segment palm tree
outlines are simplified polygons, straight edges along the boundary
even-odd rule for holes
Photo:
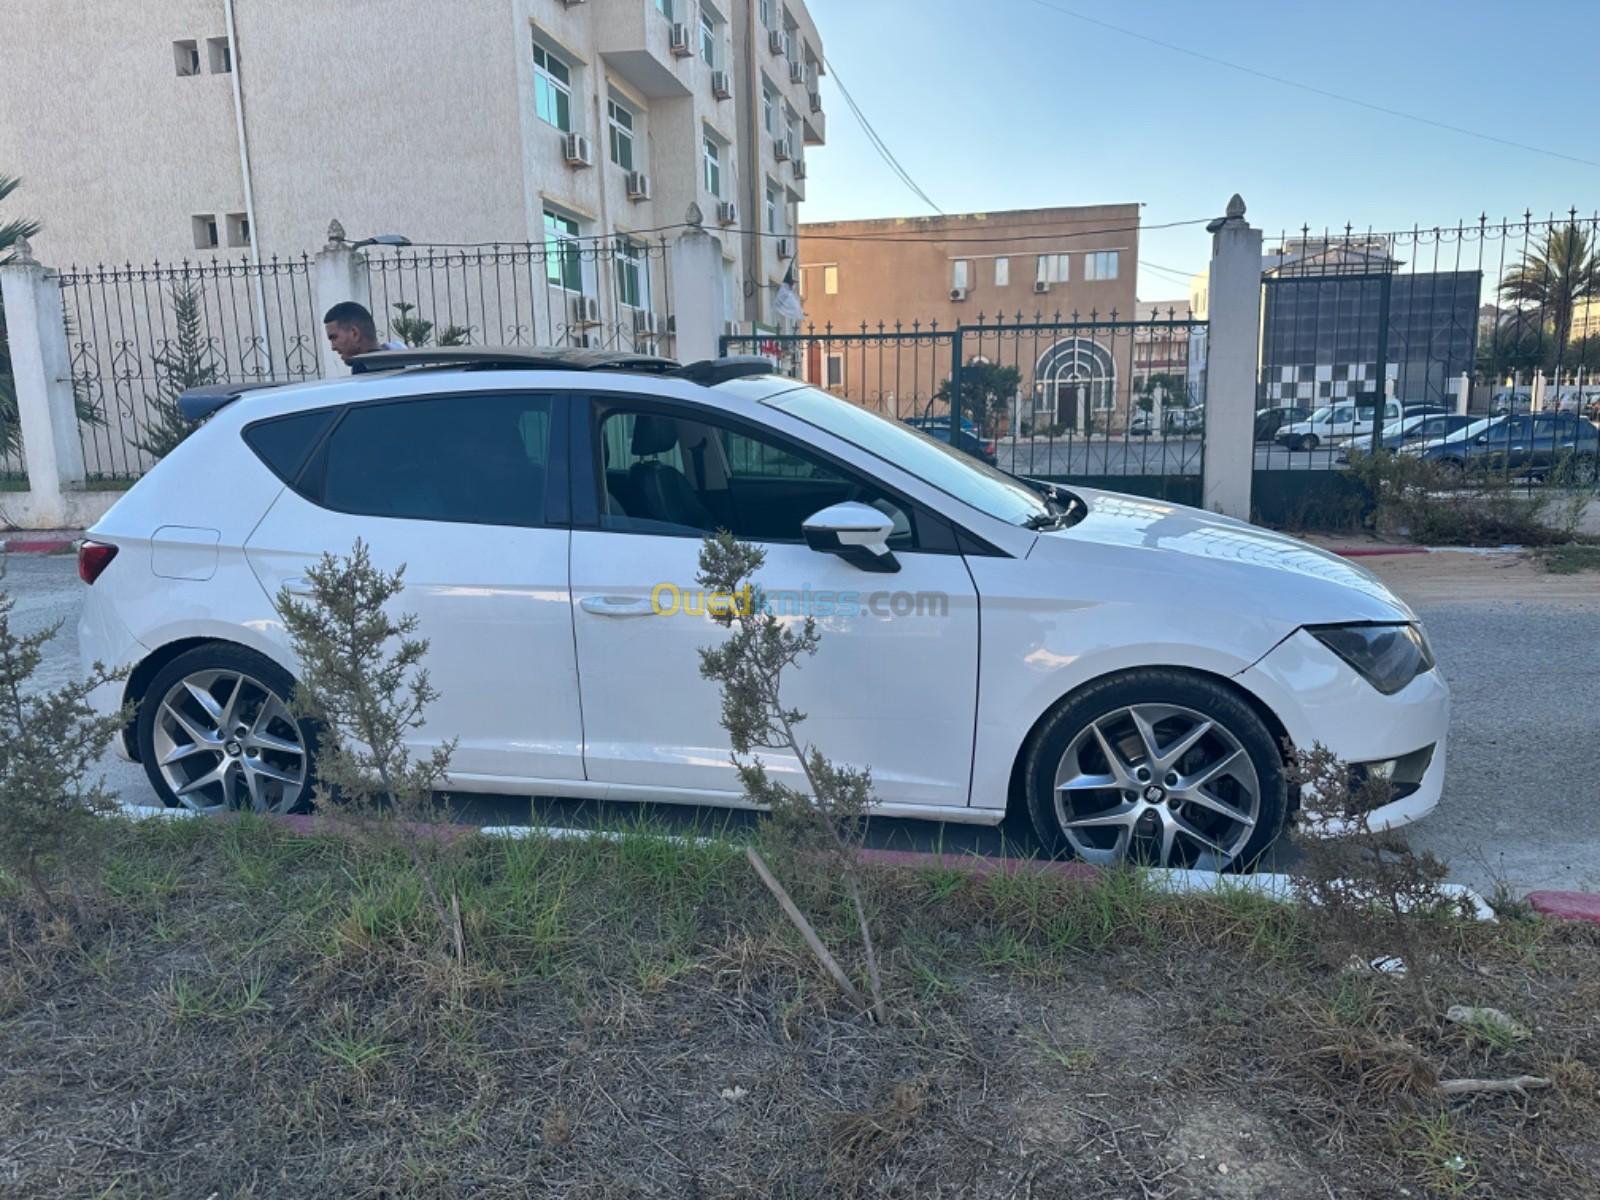
[[[1573,221],[1562,227],[1552,227],[1547,231],[1541,246],[1525,251],[1521,262],[1510,270],[1502,280],[1499,289],[1501,296],[1515,304],[1536,306],[1553,327],[1555,353],[1558,363],[1569,339],[1575,311],[1583,302],[1600,298],[1600,253],[1593,229],[1586,230]]]
[[[0,297],[0,455],[10,455],[20,450],[20,434],[16,396],[12,380],[11,364],[6,331],[3,297]],[[36,221],[20,217],[0,224],[0,266],[14,259],[16,242],[35,236],[42,226]],[[20,186],[21,179],[0,173],[0,203]]]

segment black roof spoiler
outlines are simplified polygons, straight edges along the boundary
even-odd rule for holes
[[[208,417],[239,398],[247,392],[281,386],[279,382],[259,382],[222,383],[205,385],[188,388],[178,396],[177,405],[181,414],[190,422],[198,422]]]

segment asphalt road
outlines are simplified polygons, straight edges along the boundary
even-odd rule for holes
[[[1485,891],[1501,878],[1518,889],[1600,887],[1600,709],[1600,579],[1590,576],[1549,577],[1523,562],[1456,554],[1366,560],[1419,610],[1455,696],[1445,798],[1437,811],[1412,828],[1413,845],[1432,850],[1451,865],[1453,878]],[[48,687],[77,672],[75,623],[82,592],[71,557],[16,555],[7,564],[2,586],[18,597],[14,621],[24,633],[55,620],[66,622],[40,668],[39,680]],[[1027,831],[876,819],[871,840],[881,846],[984,853],[1027,852]],[[617,824],[638,818],[642,806],[534,800],[534,820],[566,824]],[[749,814],[669,806],[646,806],[649,816],[675,828],[746,824]],[[492,798],[467,802],[463,816],[478,823],[525,823],[530,818],[527,800]],[[109,783],[134,803],[155,802],[142,769],[108,755],[103,767]]]
[[[1005,470],[1024,475],[1197,475],[1202,471],[1203,443],[1199,438],[1129,438],[1115,437],[1002,439],[996,445],[997,465]],[[1254,446],[1255,470],[1318,470],[1343,469],[1331,447],[1307,452],[1292,452],[1281,446],[1264,443]]]

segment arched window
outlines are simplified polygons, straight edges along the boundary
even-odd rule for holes
[[[1073,337],[1055,343],[1040,354],[1035,367],[1035,422],[1077,429],[1088,429],[1092,412],[1110,411],[1115,406],[1116,384],[1116,365],[1109,351],[1091,338]]]

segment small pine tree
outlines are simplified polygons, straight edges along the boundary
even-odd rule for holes
[[[18,634],[11,625],[14,597],[0,590],[0,861],[26,881],[47,911],[55,912],[48,872],[80,844],[95,813],[112,809],[114,798],[100,779],[90,779],[96,763],[125,721],[125,714],[98,715],[88,702],[90,693],[105,683],[124,677],[96,663],[89,677],[49,691],[40,691],[30,682],[42,659],[42,649],[60,629],[60,622],[32,634]]]
[[[393,304],[396,314],[390,323],[391,332],[409,347],[420,347],[428,345],[435,329],[434,323],[423,318],[410,316],[416,310],[413,304],[403,301]],[[451,323],[439,331],[437,341],[438,346],[454,346],[467,344],[469,337],[469,329]]]
[[[301,666],[301,680],[293,701],[298,712],[320,724],[316,798],[321,811],[348,822],[369,836],[401,844],[413,864],[444,935],[454,942],[457,959],[464,959],[461,931],[445,906],[438,881],[441,858],[449,844],[450,830],[435,827],[440,817],[433,792],[444,781],[455,742],[440,745],[424,758],[413,758],[406,742],[425,724],[425,711],[438,697],[423,664],[429,642],[415,636],[418,621],[414,613],[392,618],[385,606],[403,590],[404,566],[389,574],[372,566],[368,547],[359,539],[346,559],[327,554],[304,573],[311,593],[304,601],[282,590],[276,602]]]
[[[182,278],[172,284],[171,298],[176,336],[163,352],[154,356],[153,362],[161,373],[155,394],[148,398],[148,421],[132,445],[158,460],[164,457],[192,433],[196,426],[183,415],[177,401],[187,389],[217,382],[218,372],[209,352],[199,290],[193,282]]]
[[[729,733],[734,761],[747,798],[771,811],[779,831],[799,852],[797,860],[814,864],[824,885],[841,884],[857,921],[875,1017],[881,1022],[887,1019],[881,976],[866,909],[859,854],[872,798],[870,772],[832,764],[816,746],[802,744],[797,731],[805,714],[784,705],[780,693],[783,671],[817,651],[821,639],[809,615],[798,630],[783,622],[768,607],[752,579],[764,563],[764,551],[723,531],[705,539],[700,553],[698,581],[707,592],[707,613],[733,634],[718,646],[700,649],[701,675],[722,686],[722,724]],[[755,750],[787,750],[798,761],[807,790],[801,791],[771,778]],[[832,971],[837,967],[817,940],[813,947]],[[765,864],[756,856],[751,859],[766,877]],[[810,942],[815,932],[801,926]]]

